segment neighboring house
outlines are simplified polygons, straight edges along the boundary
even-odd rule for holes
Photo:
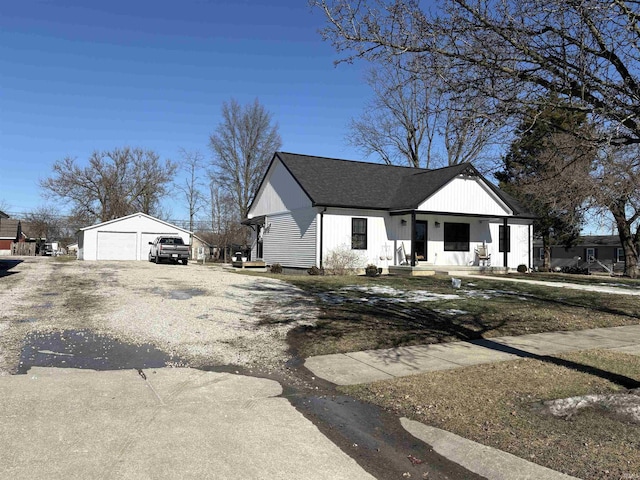
[[[321,267],[332,250],[347,249],[359,253],[361,268],[372,263],[384,268],[404,265],[403,269],[433,268],[437,265],[466,268],[489,264],[493,267],[515,268],[521,264],[532,267],[532,217],[516,201],[488,181],[470,163],[432,170],[351,161],[277,152],[271,162],[243,223],[253,228],[251,258],[264,260],[268,266],[279,262],[283,267],[298,268]],[[490,257],[489,263],[479,257],[478,248],[485,246]]]
[[[191,244],[191,259],[196,261],[200,259],[199,256],[199,252],[203,252],[202,253],[207,261],[211,256],[212,246],[207,242],[203,239],[195,234],[193,234]]]
[[[11,255],[32,256],[36,255],[39,239],[31,237],[28,232],[30,228],[29,224],[18,219],[9,218],[5,213],[0,216],[0,256],[5,255]]]
[[[150,242],[160,235],[178,235],[182,237],[185,244],[190,244],[191,232],[143,213],[137,213],[80,229],[78,240],[78,259],[83,260],[148,260]]]
[[[78,243],[72,243],[68,245],[67,246],[67,254],[72,255],[76,255],[77,257],[78,251]]]
[[[570,267],[587,268],[592,271],[606,271],[605,267],[616,272],[624,272],[624,252],[618,235],[602,235],[598,236],[580,236],[573,247],[567,248],[563,245],[551,245],[551,269],[559,269]],[[542,240],[534,240],[534,267],[539,268],[543,266],[544,254]]]

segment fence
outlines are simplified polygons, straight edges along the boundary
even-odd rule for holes
[[[12,242],[11,247],[11,255],[18,256],[36,256],[36,242]]]

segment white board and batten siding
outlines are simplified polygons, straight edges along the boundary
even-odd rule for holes
[[[138,213],[81,229],[79,245],[78,258],[82,260],[148,260],[149,242],[161,235],[173,235],[182,237],[185,244],[190,244],[190,232],[163,221],[142,213]]]
[[[389,264],[393,265],[393,259],[387,261],[386,256],[393,256],[394,241],[390,239],[389,222],[389,213],[372,210],[344,209],[329,209],[324,213],[323,240],[323,264],[331,251],[335,249],[346,249],[356,253],[359,257],[359,266],[363,268],[370,263],[384,268]],[[351,250],[352,218],[367,218],[367,250]],[[386,257],[381,260],[381,256]]]
[[[279,160],[276,159],[269,170],[254,201],[248,214],[249,218],[265,215],[271,215],[286,212],[290,212],[301,209],[311,208],[312,202],[296,181],[286,169]]]
[[[466,214],[475,214],[489,216],[495,215],[499,216],[512,215],[513,213],[501,199],[481,180],[476,177],[458,177],[452,180],[426,200],[416,209],[420,211],[443,212]]]
[[[317,264],[317,249],[318,241],[317,236],[318,214],[315,208],[306,208],[265,217],[265,224],[263,236],[263,259],[267,265],[279,264],[285,267],[300,268],[308,268]]]

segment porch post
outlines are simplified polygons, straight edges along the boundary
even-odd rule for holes
[[[505,217],[503,220],[503,246],[502,244],[503,250],[503,266],[508,269],[508,252],[510,249],[510,236],[508,232],[508,219]]]
[[[415,211],[412,211],[411,214],[411,266],[415,268],[416,249],[415,251],[416,223],[416,215]]]

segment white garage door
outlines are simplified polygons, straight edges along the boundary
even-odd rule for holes
[[[98,231],[97,244],[97,260],[136,260],[136,242],[137,232],[110,232]]]

